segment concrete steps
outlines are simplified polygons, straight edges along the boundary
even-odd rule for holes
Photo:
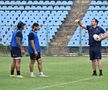
[[[73,6],[71,11],[69,11],[69,13],[65,21],[60,27],[60,28],[57,33],[55,37],[52,41],[49,46],[49,54],[52,55],[63,55],[68,54],[68,52],[67,45],[69,41],[74,33],[77,27],[77,25],[74,21],[78,18],[79,18],[81,19],[85,14],[89,6],[90,0],[74,0],[74,6]]]

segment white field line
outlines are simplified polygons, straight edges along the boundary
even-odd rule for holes
[[[68,82],[57,84],[47,86],[36,88],[30,89],[33,90],[41,90],[54,87],[67,85],[70,84],[72,84],[80,82],[86,81],[94,79],[94,77],[91,77],[87,78],[81,79],[74,81]],[[98,76],[98,78],[99,78],[99,77]]]

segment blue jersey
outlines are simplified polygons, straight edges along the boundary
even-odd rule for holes
[[[38,37],[37,32],[33,31],[31,31],[28,36],[28,50],[30,54],[34,53],[34,51],[31,45],[30,40],[33,40],[35,45],[35,47],[37,51],[37,52],[41,52],[41,47],[40,46]]]
[[[22,32],[19,30],[15,30],[12,35],[11,43],[11,47],[18,47],[16,40],[16,37],[20,37],[21,38],[20,42],[22,45],[22,38],[23,40]]]
[[[102,28],[98,26],[95,28],[94,28],[91,26],[87,26],[87,28],[89,35],[89,45],[94,47],[95,46],[99,46],[100,48],[101,44],[101,41],[95,41],[93,37],[94,34],[97,34],[98,35],[102,33],[106,33],[105,32]]]

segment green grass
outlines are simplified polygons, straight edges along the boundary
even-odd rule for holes
[[[108,85],[107,87],[108,79],[108,61],[107,59],[108,57],[104,57],[103,59],[104,67],[104,76],[100,77],[99,76],[95,77],[91,76],[91,64],[87,57],[45,57],[41,58],[45,60],[43,60],[43,66],[44,72],[50,77],[46,78],[42,78],[38,77],[37,63],[36,65],[35,63],[35,70],[36,78],[30,78],[29,73],[29,57],[23,57],[22,60],[22,66],[21,71],[22,75],[26,78],[22,79],[12,78],[9,77],[10,71],[11,58],[7,57],[0,57],[0,90],[108,90]]]

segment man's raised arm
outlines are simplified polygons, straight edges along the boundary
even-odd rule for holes
[[[75,23],[78,23],[79,26],[87,30],[86,25],[83,25],[79,19],[77,19],[76,18]]]

